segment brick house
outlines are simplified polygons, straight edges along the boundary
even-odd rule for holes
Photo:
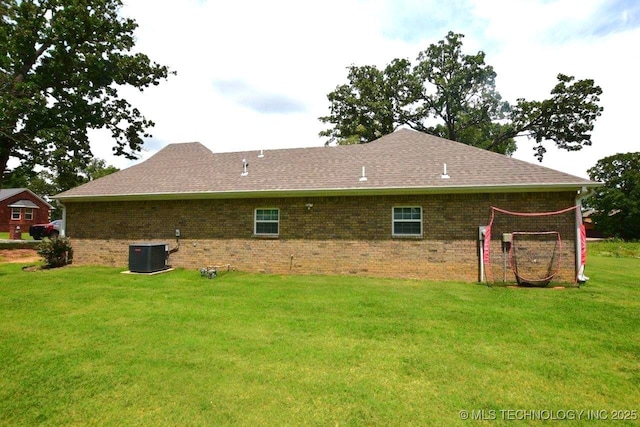
[[[487,223],[491,205],[524,212],[554,211],[574,205],[598,183],[416,131],[402,129],[365,145],[272,150],[215,154],[199,143],[170,144],[144,162],[55,196],[63,204],[67,236],[71,238],[75,254],[74,263],[127,266],[129,244],[139,242],[165,242],[179,249],[170,256],[170,265],[192,269],[214,264],[231,264],[243,271],[274,273],[330,274],[474,281],[479,279],[478,227]],[[575,242],[580,220],[573,217],[561,224],[566,242]],[[563,247],[567,257],[575,259],[578,249],[573,243]],[[572,281],[576,273],[575,264],[561,274],[563,280]]]
[[[13,189],[0,189],[0,232],[11,232],[19,226],[22,233],[28,233],[30,226],[34,224],[48,223],[52,206],[44,200],[26,188],[17,188]]]

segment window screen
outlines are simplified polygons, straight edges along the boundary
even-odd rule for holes
[[[393,207],[393,236],[422,236],[422,207]]]
[[[279,209],[256,209],[255,214],[255,235],[279,235]]]

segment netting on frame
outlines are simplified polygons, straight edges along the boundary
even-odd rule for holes
[[[576,277],[575,252],[576,226],[576,212],[580,212],[578,205],[558,211],[550,212],[514,212],[494,207],[491,208],[491,219],[485,231],[483,250],[483,263],[485,279],[489,283],[516,283],[527,286],[546,286],[552,282],[575,283]]]
[[[509,263],[518,284],[522,286],[546,286],[558,275],[562,257],[562,240],[559,232],[551,231],[549,232],[513,232],[511,238],[511,242],[509,254]]]

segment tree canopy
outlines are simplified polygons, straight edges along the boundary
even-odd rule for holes
[[[172,72],[166,67],[153,62],[144,53],[132,53],[135,44],[134,31],[137,26],[134,20],[119,16],[122,0],[0,0],[0,173],[4,174],[10,157],[18,159],[21,167],[33,170],[36,165],[58,169],[67,163],[73,171],[87,166],[93,158],[87,130],[105,128],[112,133],[114,154],[134,159],[148,136],[147,129],[154,124],[119,94],[119,88],[126,86],[137,88],[141,91],[167,78]]]
[[[333,127],[320,132],[320,136],[328,137],[327,143],[347,144],[369,142],[404,125],[414,129],[504,154],[512,154],[516,149],[515,137],[526,136],[534,141],[534,155],[541,161],[546,151],[544,142],[553,141],[559,148],[574,151],[591,144],[591,132],[602,109],[598,104],[602,90],[591,80],[576,80],[571,76],[558,74],[558,82],[547,99],[540,101],[517,99],[514,105],[502,100],[495,86],[496,73],[493,68],[485,63],[485,54],[481,51],[473,55],[462,53],[462,35],[449,32],[445,38],[419,54],[415,66],[408,59],[395,59],[382,70],[370,65],[348,67],[348,83],[337,86],[328,96],[330,103],[330,114],[319,119]]]
[[[605,183],[602,187],[596,189],[592,197],[587,200],[588,205],[596,210],[592,217],[599,230],[606,234],[626,239],[640,239],[640,152],[635,153],[622,153],[600,159],[595,166],[588,170],[589,175],[592,180]]]

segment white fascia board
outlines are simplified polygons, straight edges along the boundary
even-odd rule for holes
[[[52,197],[63,202],[117,201],[173,200],[224,199],[271,198],[288,197],[358,196],[383,195],[460,194],[498,193],[561,191],[579,191],[584,187],[594,188],[603,184],[599,183],[559,183],[557,184],[534,184],[458,186],[417,187],[386,188],[382,187],[374,188],[324,189],[311,189],[297,190],[287,189],[252,191],[191,192],[177,193],[151,193],[125,194]]]

